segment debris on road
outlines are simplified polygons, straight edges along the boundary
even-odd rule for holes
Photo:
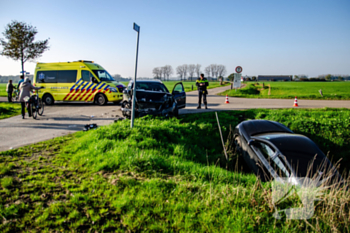
[[[87,124],[89,125],[85,125],[83,131],[87,131],[91,129],[96,129],[98,127],[97,124]]]

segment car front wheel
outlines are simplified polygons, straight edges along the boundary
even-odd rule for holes
[[[54,103],[54,97],[53,99],[52,95],[48,94],[46,94],[43,96],[43,100],[46,105],[53,105]]]
[[[98,94],[95,99],[95,103],[101,106],[104,105],[108,104],[107,103],[107,100],[105,96],[102,94]]]

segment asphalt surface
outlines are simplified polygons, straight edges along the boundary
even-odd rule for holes
[[[25,120],[20,116],[11,117],[0,121],[0,151],[3,151],[46,140],[78,131],[83,130],[85,125],[94,123],[100,126],[112,123],[122,117],[120,109],[120,105],[109,104],[105,106],[97,106],[89,103],[71,102],[57,102],[52,106],[45,106],[44,112],[44,116],[38,116],[36,120],[29,118],[27,114]],[[229,103],[225,105],[225,97],[215,95],[231,87],[229,86],[217,88],[208,90],[208,109],[196,109],[198,104],[197,91],[190,92],[186,93],[186,108],[179,111],[180,114],[186,114],[211,111],[234,110],[257,108],[292,108],[294,103],[294,99],[257,99],[235,98],[229,98]],[[324,107],[345,108],[350,108],[350,101],[344,101],[306,100],[298,100],[299,108],[320,108]],[[7,97],[0,97],[0,102],[7,102]]]

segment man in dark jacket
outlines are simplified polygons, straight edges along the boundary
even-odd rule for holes
[[[8,102],[12,102],[12,95],[14,87],[12,83],[12,80],[9,80],[7,85],[6,87],[6,91],[8,94]]]
[[[206,110],[207,108],[207,101],[206,97],[208,93],[207,91],[207,87],[209,84],[207,79],[205,77],[204,79],[204,74],[202,74],[199,76],[201,77],[196,80],[196,85],[198,89],[198,105],[197,109],[200,109],[201,107],[201,103],[202,97],[203,95],[203,100],[205,107]]]

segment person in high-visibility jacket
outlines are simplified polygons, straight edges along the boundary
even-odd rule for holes
[[[197,109],[200,109],[201,107],[202,98],[203,96],[203,100],[205,107],[206,110],[207,108],[207,101],[206,97],[208,93],[207,88],[207,87],[209,84],[207,79],[205,77],[204,79],[204,74],[202,74],[199,76],[201,77],[196,80],[196,85],[198,89],[198,105]]]

